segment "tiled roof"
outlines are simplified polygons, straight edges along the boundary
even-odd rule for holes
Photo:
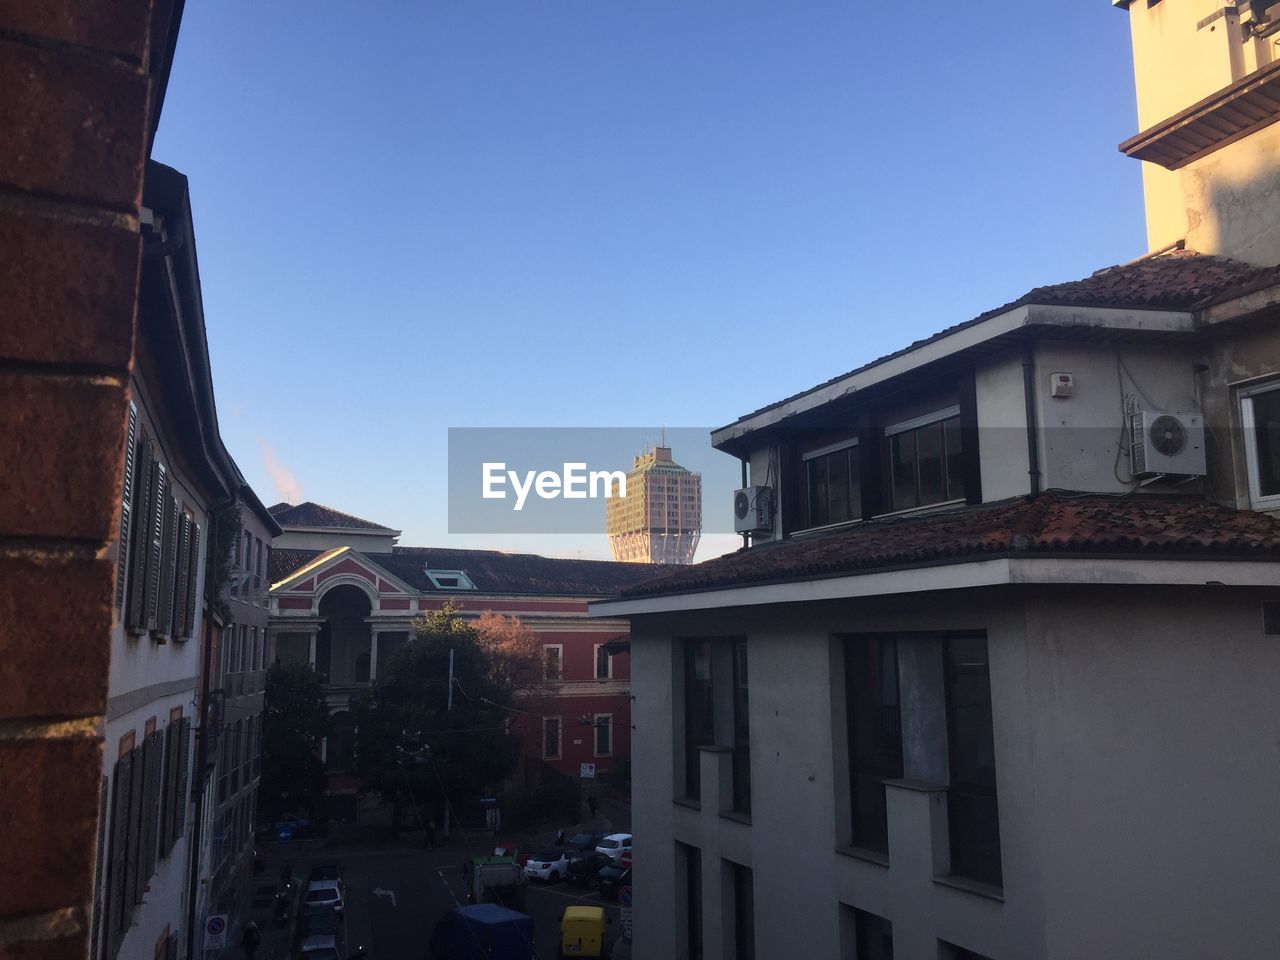
[[[535,594],[566,596],[614,596],[625,587],[651,577],[661,568],[651,565],[589,560],[551,558],[528,554],[512,554],[495,551],[403,547],[394,547],[392,553],[362,553],[371,561],[423,593],[458,593],[465,596],[473,591],[441,591],[426,576],[425,570],[464,570],[480,593]],[[319,555],[324,551],[275,548],[271,551],[270,577],[273,584],[282,580]]]
[[[1023,305],[1186,310],[1200,309],[1280,283],[1280,266],[1258,267],[1239,261],[1186,250],[1177,250],[1155,257],[1101,269],[1083,279],[1035,288],[1017,299],[947,328],[798,393],[760,408],[739,418],[736,422],[741,422],[915,350]]]
[[[309,527],[374,530],[379,531],[393,531],[389,527],[359,518],[312,501],[296,505],[281,502],[270,507],[269,511],[282,527]]]
[[[802,579],[815,579],[877,569],[1013,555],[1087,554],[1126,557],[1214,556],[1238,558],[1280,557],[1280,518],[1187,499],[1122,497],[1050,491],[1033,500],[1024,498],[941,513],[868,521],[827,534],[766,544],[686,567],[624,589],[623,596],[634,597]]]

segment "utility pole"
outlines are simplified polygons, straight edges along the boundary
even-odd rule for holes
[[[454,649],[450,647],[449,656],[447,708],[448,713],[452,711],[453,697],[454,671]],[[444,837],[448,838],[450,834],[450,818],[451,812],[449,799],[446,794],[445,799]]]

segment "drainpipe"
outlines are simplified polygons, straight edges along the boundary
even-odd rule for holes
[[[741,472],[741,488],[745,489],[748,484],[748,460],[744,457],[740,458]],[[749,534],[745,533],[741,533],[743,549],[747,549],[750,545],[749,540]]]
[[[207,787],[205,780],[208,757],[208,736],[207,725],[212,663],[212,612],[214,598],[212,594],[213,563],[208,563],[203,589],[205,606],[203,627],[204,639],[200,691],[200,723],[196,748],[197,760],[193,775],[200,779],[200,788],[196,794],[190,855],[187,952],[189,958],[195,956],[196,916],[197,895],[200,883],[200,862],[202,825]],[[234,496],[209,506],[209,550],[215,564],[218,539],[218,513],[236,502]]]
[[[1028,457],[1028,473],[1030,485],[1030,497],[1034,499],[1041,493],[1041,475],[1038,459],[1038,438],[1035,396],[1035,370],[1033,345],[1029,342],[1024,344],[1022,364]]]

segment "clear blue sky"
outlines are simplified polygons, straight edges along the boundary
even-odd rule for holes
[[[397,2],[190,0],[153,156],[190,176],[215,386],[225,442],[267,504],[279,499],[263,457],[265,443],[310,498],[405,530],[404,544],[521,548],[559,555],[608,556],[604,536],[449,537],[445,528],[446,429],[451,426],[715,426],[1044,284],[1074,278],[1145,252],[1139,167],[1115,149],[1136,127],[1127,19],[1104,0],[1047,4],[893,4],[704,0],[407,0]],[[730,509],[729,492],[707,491],[707,509]]]

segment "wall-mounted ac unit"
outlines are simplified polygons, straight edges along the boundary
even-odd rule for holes
[[[1166,474],[1201,476],[1206,473],[1206,461],[1203,419],[1200,415],[1154,411],[1141,411],[1131,415],[1130,422],[1132,472],[1134,476],[1148,476]]]
[[[749,533],[770,530],[772,526],[773,510],[773,499],[772,488],[765,486],[751,486],[736,491],[734,497],[735,533]]]

